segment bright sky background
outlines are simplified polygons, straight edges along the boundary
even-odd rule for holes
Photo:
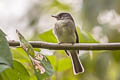
[[[27,30],[29,29],[25,27],[28,23],[26,19],[22,20],[21,20],[27,12],[31,7],[33,4],[38,3],[36,2],[40,0],[38,0],[0,0],[0,28],[7,34],[7,38],[10,40],[16,40],[16,32],[15,32],[17,28],[20,32],[25,32],[24,35],[28,37],[31,35],[32,35],[32,29]],[[39,22],[39,25],[36,27],[42,26],[43,30],[45,28],[47,28],[53,27],[53,25],[55,21],[55,19],[51,18],[51,14],[46,13],[46,14],[42,16]],[[70,0],[58,0],[62,3],[70,4],[74,9],[72,10],[76,10],[73,12],[77,11],[78,7],[77,9],[78,6],[80,8],[81,5],[77,5],[81,3],[77,3],[81,1],[77,0],[76,1]],[[48,2],[48,0],[41,0],[39,1],[42,3]],[[47,23],[46,25],[46,21],[47,19]]]
[[[30,9],[31,0],[0,0],[0,28],[7,34],[7,38],[10,39],[15,39],[16,38],[15,31],[16,29],[20,29],[20,30],[24,29],[24,28],[26,24],[25,22],[19,23],[21,21],[19,21],[24,14],[26,14],[26,12],[28,9],[29,7]]]

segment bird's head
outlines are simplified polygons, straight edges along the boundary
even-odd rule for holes
[[[60,13],[54,16],[53,14],[52,17],[53,17],[57,19],[57,20],[61,20],[70,19],[73,21],[73,20],[72,16],[68,13]]]

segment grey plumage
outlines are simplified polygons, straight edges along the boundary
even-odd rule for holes
[[[61,13],[56,16],[51,16],[54,17],[57,19],[57,23],[56,21],[55,26],[53,30],[55,35],[59,42],[60,43],[73,43],[71,44],[75,43],[79,43],[79,40],[75,25],[74,21],[72,17],[69,13]],[[77,50],[66,50],[67,55],[70,56],[73,64],[73,68],[74,74],[78,74],[80,72],[84,72],[84,69],[78,57],[79,51]]]

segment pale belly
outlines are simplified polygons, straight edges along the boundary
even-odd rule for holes
[[[67,25],[65,26],[61,24],[62,25],[57,26],[57,24],[54,29],[54,32],[57,38],[60,43],[75,43],[76,41],[76,37],[74,29],[74,27],[71,27],[74,25],[68,25],[70,26]]]

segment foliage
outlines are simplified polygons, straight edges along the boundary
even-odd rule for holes
[[[21,45],[24,50],[28,55],[30,58],[34,68],[34,73],[35,73],[38,80],[41,80],[46,78],[52,75],[53,73],[52,67],[49,61],[46,56],[45,56],[40,53],[35,53],[32,47],[28,42],[26,39],[25,41],[25,39],[20,33],[17,29],[16,31],[20,40]]]
[[[20,62],[13,60],[13,68],[9,69],[6,69],[1,75],[1,80],[20,80],[18,79],[23,80],[29,80],[30,76],[28,72],[23,65],[23,64],[20,63]],[[14,77],[13,78],[13,76],[14,76]]]
[[[49,77],[52,75],[51,79],[54,80],[56,79],[61,80],[69,80],[69,79],[73,80],[77,80],[78,78],[84,80],[102,79],[104,80],[109,79],[114,80],[120,76],[115,75],[116,74],[120,71],[118,71],[119,67],[119,64],[117,64],[115,63],[119,63],[119,53],[120,51],[92,51],[93,55],[92,56],[92,60],[90,57],[89,51],[85,51],[80,57],[82,63],[85,69],[85,72],[82,74],[75,76],[73,74],[71,61],[69,57],[68,57],[64,54],[57,54],[60,53],[65,53],[61,51],[55,51],[54,54],[56,55],[48,56],[47,57],[41,54],[41,50],[37,49],[33,49],[31,45],[27,42],[23,36],[17,31],[17,33],[20,39],[21,45],[23,49],[19,48],[13,49],[11,49],[13,57],[13,68],[6,69],[3,65],[3,68],[5,68],[5,70],[1,73],[0,78],[2,80],[19,80],[17,79],[26,80],[41,80]],[[81,41],[79,42],[85,42],[89,43],[91,42],[95,43],[98,42],[92,36],[92,35],[84,31],[84,32],[79,30],[79,28],[77,28],[77,31],[79,35]],[[46,32],[41,34],[40,35],[41,40],[45,41],[49,38],[41,36],[50,36],[51,40],[56,41],[56,39],[52,33],[52,30],[50,30]],[[54,75],[53,73],[52,66],[54,70]],[[34,52],[36,51],[39,51],[39,53]],[[14,76],[15,74],[15,77],[11,77]],[[44,72],[45,70],[45,74]],[[114,76],[113,74],[114,73]],[[113,76],[110,76],[111,75]],[[85,77],[86,76],[88,77]]]
[[[5,34],[0,28],[0,73],[7,68],[13,67],[12,66],[12,60],[11,51],[10,53],[9,45],[6,38],[5,39]]]
[[[0,80],[39,80],[43,79],[50,80],[120,80],[120,74],[119,76],[120,70],[120,50],[114,51],[104,51],[106,50],[98,51],[80,51],[81,55],[80,56],[81,61],[85,69],[85,72],[76,76],[74,75],[73,74],[71,61],[69,57],[65,54],[63,50],[57,50],[52,53],[54,54],[50,56],[46,55],[42,55],[45,53],[42,53],[42,49],[33,49],[31,45],[24,38],[22,35],[19,35],[20,41],[22,44],[23,49],[21,48],[11,48],[9,49],[8,43],[5,37],[5,35],[0,29]],[[44,1],[39,3],[39,2],[34,6],[31,7],[31,11],[30,9],[27,14],[29,24],[27,25],[30,26],[34,27],[38,26],[38,23],[43,14],[48,14],[48,13],[52,14],[55,13],[55,14],[61,11],[63,12],[63,11],[72,13],[72,16],[76,16],[78,20],[78,22],[82,24],[82,29],[80,30],[77,26],[77,30],[79,38],[79,42],[82,43],[97,43],[101,42],[101,39],[107,38],[107,42],[119,42],[120,40],[120,36],[119,38],[120,32],[119,25],[120,5],[120,0],[82,0],[82,8],[77,4],[76,3],[77,8],[73,8],[73,4],[75,1],[72,2],[72,4],[67,4],[63,2],[61,1],[63,0],[57,0],[47,1],[45,0],[45,3]],[[31,39],[29,40],[39,40],[47,42],[51,42],[56,43],[57,41],[53,33],[52,34],[52,29],[51,29],[47,31],[39,34],[39,30],[35,30]],[[106,17],[105,18],[105,19],[100,20],[100,16],[104,14],[104,16],[105,16],[112,17],[110,16],[112,15],[108,16],[107,13],[112,13],[113,17],[107,22]],[[42,56],[42,60],[39,58],[36,59],[36,54]],[[46,72],[42,74],[40,69],[41,69]],[[75,0],[79,3],[80,3],[81,0]],[[97,35],[98,39],[94,36],[95,35]],[[39,54],[36,53],[37,50]],[[37,66],[35,64],[36,62]],[[117,22],[118,19],[118,24]],[[46,23],[47,25],[47,20]],[[41,26],[44,27],[46,26]],[[12,57],[11,55],[12,52]]]

